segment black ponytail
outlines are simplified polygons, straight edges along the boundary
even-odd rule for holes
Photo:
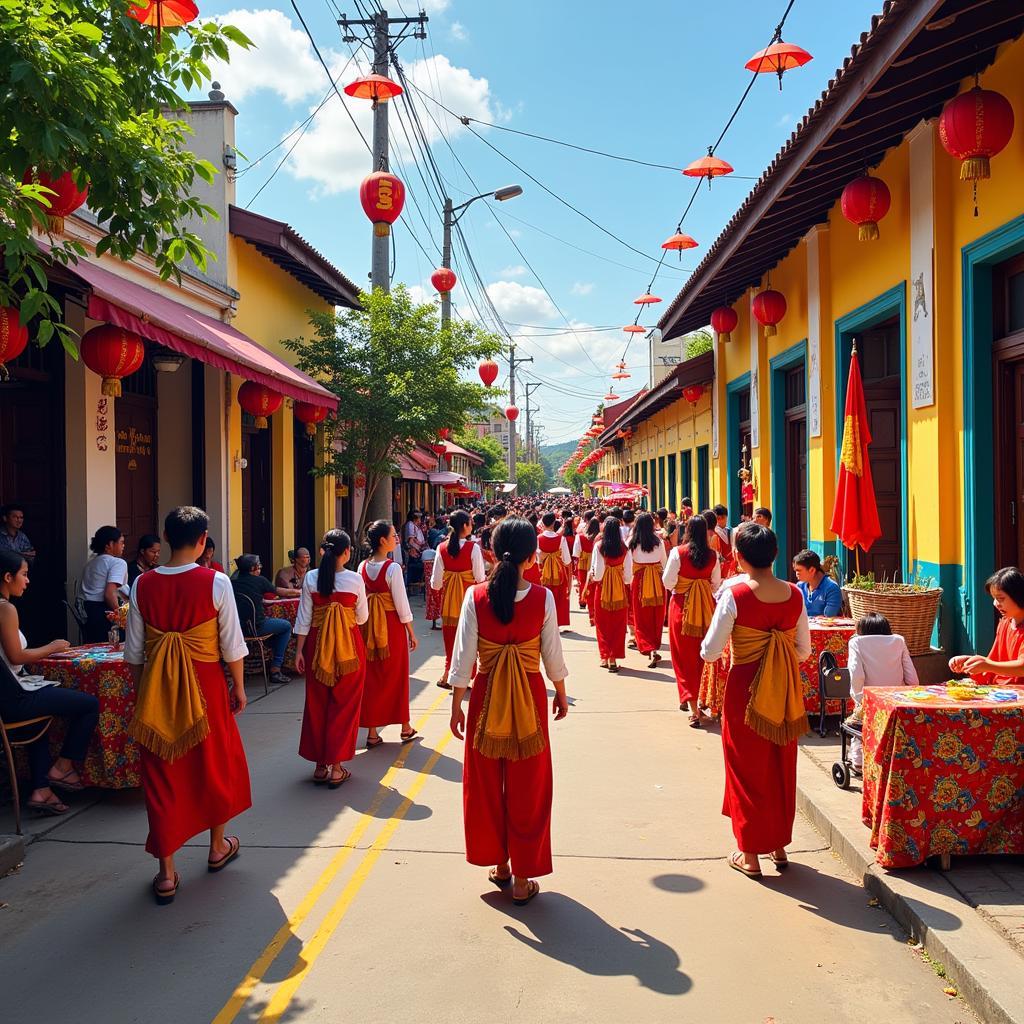
[[[654,551],[661,542],[655,532],[654,517],[648,512],[642,512],[636,519],[629,547],[632,552],[638,548],[647,553]]]
[[[526,519],[516,517],[502,519],[492,534],[492,543],[497,562],[490,575],[487,587],[487,595],[492,609],[500,622],[507,624],[513,620],[516,593],[519,581],[519,566],[530,558],[537,548],[537,537],[535,528]]]
[[[470,523],[470,518],[467,512],[460,509],[452,514],[449,521],[450,529],[447,545],[447,550],[450,557],[454,559],[458,556],[460,548],[460,536],[464,527]]]
[[[372,523],[367,531],[367,539],[373,553],[376,554],[380,547],[383,541],[389,537],[393,525],[390,520],[381,519]]]
[[[705,518],[699,514],[688,519],[684,531],[682,543],[686,550],[691,563],[696,569],[703,569],[712,558],[716,557],[709,545],[708,538],[708,527]]]
[[[333,529],[326,533],[321,544],[323,555],[318,569],[317,582],[318,593],[322,596],[328,597],[334,592],[334,581],[339,559],[351,548],[351,539],[345,531],[338,529]]]

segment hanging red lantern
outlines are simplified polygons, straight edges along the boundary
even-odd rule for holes
[[[450,268],[442,267],[435,270],[431,276],[431,282],[442,297],[446,297],[453,289],[457,283],[457,278],[454,272]]]
[[[351,97],[372,100],[374,107],[380,102],[386,102],[402,94],[404,89],[397,83],[383,75],[372,74],[353,81],[344,87],[345,94]]]
[[[703,385],[695,384],[683,388],[682,395],[685,400],[692,405],[696,405],[704,395],[705,389]]]
[[[435,455],[440,457],[446,453],[447,449],[445,443],[437,442],[430,446]]]
[[[678,251],[680,261],[683,250],[694,248],[698,246],[698,242],[693,237],[683,233],[676,233],[662,243],[662,248],[666,250],[673,250]]]
[[[841,196],[841,211],[844,217],[859,228],[858,237],[860,241],[874,240],[879,237],[878,223],[889,211],[891,200],[889,189],[882,179],[865,174],[847,184]]]
[[[59,233],[63,231],[65,218],[82,206],[88,196],[88,184],[80,191],[75,183],[73,172],[67,171],[55,177],[37,167],[31,167],[23,174],[23,184],[36,184],[50,190],[53,194],[45,194],[45,201],[50,204],[45,210],[51,233]]]
[[[161,38],[163,29],[180,27],[193,21],[198,17],[199,11],[193,0],[145,0],[137,4],[130,4],[127,13],[129,17],[144,25],[156,27],[157,43]]]
[[[780,292],[769,289],[761,292],[754,296],[752,303],[752,311],[754,316],[765,328],[765,337],[777,335],[777,325],[785,316],[787,309],[786,299]]]
[[[447,465],[450,466],[453,460],[453,453],[446,451],[443,456]]]
[[[736,327],[738,323],[738,315],[730,306],[720,306],[713,311],[710,319],[711,325],[718,335],[722,342],[727,343],[731,341],[731,333]]]
[[[305,424],[305,432],[310,437],[314,437],[316,433],[316,425],[324,421],[328,413],[328,408],[297,400],[294,404],[294,414],[299,421]]]
[[[810,53],[797,45],[779,40],[768,47],[754,54],[744,66],[748,70],[757,73],[777,73],[779,82],[779,89],[782,90],[782,79],[785,71],[803,66],[814,58]]]
[[[438,437],[442,440],[448,440],[451,435],[451,428],[442,428],[438,430]]]
[[[623,326],[623,332],[630,334],[639,334],[646,333],[646,328],[636,324]]]
[[[478,367],[478,373],[486,388],[490,388],[497,378],[499,371],[499,365],[493,360],[487,359],[481,361]]]
[[[518,418],[519,410],[516,406],[510,405],[505,410],[505,415],[508,420],[513,422]]]
[[[690,163],[682,172],[686,176],[707,179],[709,189],[713,178],[733,173],[734,169],[728,162],[712,155],[711,147],[708,148],[708,155]]]
[[[662,299],[649,293],[646,293],[634,300],[634,304],[645,305],[660,303]]]
[[[6,306],[0,306],[0,379],[7,379],[8,375],[5,364],[11,362],[23,352],[28,344],[29,334],[28,329],[21,324],[19,310],[15,308]]]
[[[283,396],[273,391],[261,383],[253,381],[245,381],[240,387],[238,393],[238,402],[241,408],[255,419],[255,425],[257,429],[265,429],[268,425],[268,417],[274,414],[280,407],[283,400]]]
[[[102,394],[116,398],[122,395],[121,378],[131,375],[141,367],[146,352],[142,339],[133,332],[122,329],[113,324],[102,324],[91,329],[81,338],[80,349],[82,360],[89,369],[103,377]]]
[[[360,200],[367,217],[373,222],[375,236],[384,237],[390,235],[390,227],[399,217],[404,206],[405,196],[405,186],[398,177],[388,172],[377,171],[364,178],[360,187]]]

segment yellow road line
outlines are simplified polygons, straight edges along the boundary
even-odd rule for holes
[[[248,1000],[258,983],[293,935],[294,931],[308,916],[325,891],[347,862],[359,842],[375,819],[380,808],[392,791],[391,786],[413,748],[410,743],[404,747],[380,781],[378,790],[369,807],[359,818],[341,848],[309,890],[298,907],[276,933],[251,966],[224,1006],[213,1020],[212,1024],[231,1024]],[[422,731],[430,717],[450,695],[443,691],[414,725],[417,731]],[[428,772],[437,761],[436,751],[429,762]]]
[[[367,852],[340,895],[309,942],[304,945],[301,952],[282,983],[278,985],[258,1020],[267,1024],[277,1023],[287,1009],[297,990],[341,922],[376,862],[382,854],[420,791],[428,780],[433,769],[453,735],[449,732],[441,740],[431,756],[419,772],[403,802],[388,821]]]

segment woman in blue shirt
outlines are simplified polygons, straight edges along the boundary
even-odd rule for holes
[[[798,587],[802,593],[808,616],[838,616],[842,609],[842,591],[838,584],[829,576],[823,572],[819,554],[806,549],[798,553],[793,559],[793,569],[798,581]]]

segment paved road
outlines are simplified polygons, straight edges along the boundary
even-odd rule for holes
[[[241,720],[253,781],[255,807],[236,823],[244,855],[220,876],[204,872],[205,847],[192,845],[179,858],[183,882],[176,904],[158,909],[147,896],[154,863],[144,854],[145,814],[138,793],[108,795],[33,843],[23,869],[0,884],[0,990],[5,1005],[41,1021],[191,1024],[281,1020],[365,1024],[399,1021],[594,1024],[630,1021],[715,1024],[885,1021],[889,1024],[965,1024],[974,1019],[963,1005],[944,996],[939,978],[907,948],[905,937],[828,851],[818,833],[798,818],[790,871],[778,875],[766,861],[764,882],[754,883],[725,866],[733,839],[721,807],[722,767],[717,730],[691,731],[678,711],[669,668],[648,672],[635,652],[618,678],[597,669],[595,645],[584,613],[573,612],[574,633],[565,638],[574,706],[567,720],[553,727],[556,782],[554,832],[555,874],[543,880],[544,894],[527,908],[516,908],[463,859],[460,798],[461,748],[447,731],[447,697],[433,685],[440,671],[439,636],[418,626],[426,641],[414,658],[414,713],[424,741],[404,748],[394,742],[356,757],[353,780],[334,793],[307,783],[308,766],[296,756],[303,687],[297,681],[252,704]]]

